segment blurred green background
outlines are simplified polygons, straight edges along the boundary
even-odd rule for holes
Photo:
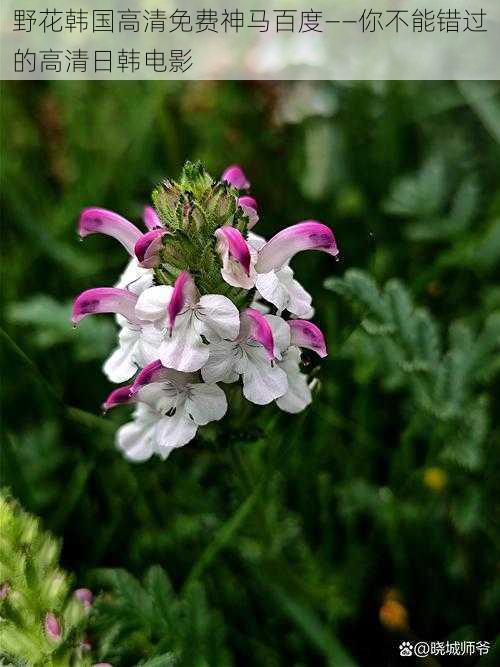
[[[106,592],[96,607],[92,637],[98,658],[118,665],[135,665],[158,656],[177,656],[177,665],[369,666],[398,664],[400,639],[495,641],[500,608],[499,557],[499,409],[500,101],[498,85],[486,82],[254,83],[51,82],[2,84],[2,95],[3,353],[2,483],[63,542],[62,565],[75,574],[75,584]],[[101,205],[137,222],[154,186],[163,176],[177,177],[185,160],[201,159],[214,177],[234,161],[244,166],[262,210],[257,231],[267,236],[302,219],[318,219],[333,227],[342,254],[340,263],[318,253],[303,254],[294,261],[297,276],[314,296],[317,323],[326,331],[330,354],[317,372],[321,384],[311,409],[292,418],[271,407],[259,410],[242,429],[198,439],[162,462],[157,458],[139,466],[125,462],[113,446],[114,427],[127,418],[126,409],[101,419],[99,405],[111,389],[100,368],[116,337],[112,318],[88,318],[75,332],[68,321],[71,298],[88,287],[113,284],[127,259],[118,244],[101,236],[78,243],[75,224],[83,206]],[[148,592],[147,570],[158,563],[170,579],[169,604],[156,603]],[[439,658],[418,664],[478,665],[478,655],[471,658]],[[479,665],[500,664],[493,650]]]

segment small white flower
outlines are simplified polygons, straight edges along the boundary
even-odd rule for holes
[[[239,311],[230,299],[221,295],[208,295],[200,296],[192,278],[188,272],[181,272],[174,286],[155,286],[142,293],[137,301],[136,314],[138,318],[152,322],[161,334],[161,341],[157,354],[164,366],[181,371],[190,372],[198,370],[205,364],[209,356],[209,349],[202,336],[208,337],[213,334],[225,339],[235,339],[239,329]]]
[[[133,421],[120,428],[117,434],[117,444],[127,457],[135,461],[145,460],[155,453],[165,459],[173,449],[185,445],[195,437],[198,427],[221,419],[227,411],[227,401],[223,390],[214,384],[205,384],[199,381],[197,374],[184,373],[162,367],[160,362],[156,361],[144,368],[131,387],[123,388],[112,393],[104,405],[108,407],[133,401],[138,403]]]
[[[312,297],[294,277],[294,273],[289,263],[293,256],[302,250],[311,249],[321,250],[330,254],[337,254],[337,250],[333,236],[328,228],[321,224],[313,221],[308,221],[285,229],[274,237],[268,242],[262,237],[250,232],[248,238],[249,245],[257,255],[255,263],[255,287],[262,298],[276,307],[279,315],[285,310],[289,311],[293,316],[308,319],[313,316]]]
[[[286,374],[277,364],[275,360],[280,359],[282,352],[290,345],[290,330],[285,321],[276,316],[264,315],[253,309],[248,309],[241,314],[240,333],[235,341],[222,340],[211,342],[209,359],[201,371],[203,379],[207,382],[222,382],[229,383],[237,381],[241,375],[243,383],[243,393],[246,399],[258,405],[266,404],[286,393],[288,387]]]
[[[135,294],[127,290],[115,288],[93,288],[82,293],[78,296],[73,305],[72,319],[75,325],[89,315],[105,313],[113,313],[120,317],[122,328],[119,335],[119,345],[106,362],[103,369],[112,382],[122,382],[131,378],[139,368],[157,358],[157,348],[161,339],[159,333],[152,324],[137,317],[135,311],[138,298]]]

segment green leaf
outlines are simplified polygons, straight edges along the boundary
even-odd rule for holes
[[[384,209],[387,213],[404,217],[423,217],[434,216],[440,209],[446,193],[446,177],[444,161],[440,156],[433,156],[413,175],[400,178],[393,187],[389,196],[384,205]]]

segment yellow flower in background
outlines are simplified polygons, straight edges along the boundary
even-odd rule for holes
[[[425,486],[431,490],[438,493],[442,492],[446,486],[448,482],[448,478],[446,472],[442,469],[438,467],[429,467],[424,471],[423,480]]]
[[[408,631],[408,613],[400,598],[399,592],[395,589],[390,589],[385,593],[383,603],[379,611],[379,619],[382,625],[388,629],[394,631]]]

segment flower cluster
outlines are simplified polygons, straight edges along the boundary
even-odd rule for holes
[[[335,257],[338,253],[334,235],[328,227],[316,221],[304,221],[280,231],[268,241],[251,231],[259,220],[257,200],[245,193],[251,185],[238,165],[227,168],[219,181],[214,181],[199,164],[186,163],[179,183],[165,180],[153,191],[154,208],[144,208],[145,233],[117,214],[100,208],[85,209],[79,220],[80,237],[99,232],[113,237],[125,247],[131,258],[116,286],[88,289],[74,301],[72,318],[75,325],[89,314],[115,313],[119,328],[118,345],[104,365],[104,372],[111,382],[128,384],[113,391],[102,405],[106,410],[121,404],[134,404],[133,421],[119,428],[116,442],[127,458],[140,462],[156,454],[165,459],[173,449],[192,441],[199,427],[222,418],[228,409],[226,396],[219,384],[241,382],[244,398],[261,406],[275,401],[280,409],[293,413],[303,410],[312,400],[307,376],[300,371],[301,348],[309,348],[322,357],[327,355],[324,337],[319,328],[308,320],[313,314],[310,296],[295,278],[289,262],[297,252],[308,249],[321,250]]]

